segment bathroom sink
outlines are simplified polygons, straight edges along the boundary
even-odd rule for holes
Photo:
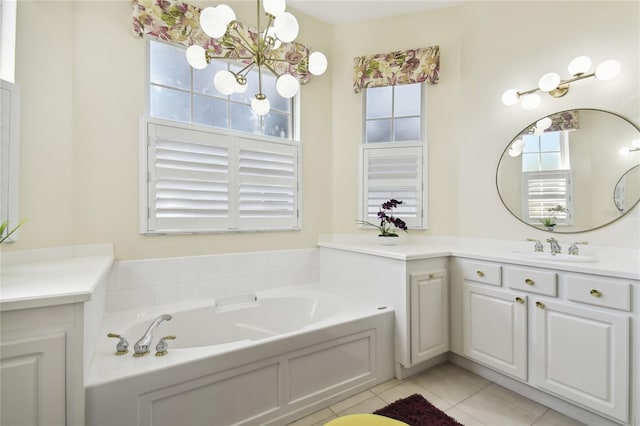
[[[553,253],[545,252],[521,251],[515,250],[510,252],[517,256],[530,259],[549,261],[572,262],[598,262],[598,260],[595,256],[585,255],[551,254]]]

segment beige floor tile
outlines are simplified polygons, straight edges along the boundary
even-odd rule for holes
[[[389,404],[401,399],[417,393],[420,394],[432,404],[441,410],[445,410],[451,407],[452,405],[435,394],[426,390],[412,381],[408,381],[381,393],[378,396]]]
[[[351,406],[345,410],[335,413],[339,416],[342,416],[350,414],[369,414],[387,405],[387,403],[383,400],[377,396],[372,396],[374,397],[370,398]]]
[[[334,413],[329,409],[328,408],[318,411],[289,424],[289,426],[309,426],[322,425],[327,422],[336,417]]]
[[[392,379],[374,387],[370,389],[369,390],[373,392],[373,393],[377,395],[384,391],[385,391],[394,387],[405,381],[400,381],[396,379]]]
[[[459,409],[484,423],[493,426],[528,426],[537,420],[538,416],[515,405],[485,390],[483,390],[474,394],[456,406]]]
[[[459,423],[463,424],[465,426],[486,426],[484,423],[461,410],[455,407],[453,407],[448,410],[444,412],[453,418]]]
[[[355,405],[374,396],[374,394],[368,390],[363,392],[362,392],[330,406],[331,412],[338,413],[343,411],[350,407]]]
[[[584,426],[584,424],[576,420],[562,414],[556,411],[549,409],[546,413],[539,418],[534,424],[536,426]]]
[[[458,404],[470,396],[486,387],[491,382],[466,370],[449,363],[445,363],[418,376],[412,379],[417,384],[427,390],[437,395],[452,405]]]
[[[490,383],[485,389],[487,391],[505,400],[506,400],[523,409],[530,412],[538,417],[542,416],[548,409],[548,408],[538,403],[494,383]]]

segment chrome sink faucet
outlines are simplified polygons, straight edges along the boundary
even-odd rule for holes
[[[172,315],[164,314],[157,317],[151,324],[141,339],[136,342],[134,346],[134,357],[140,357],[145,355],[149,353],[149,348],[152,342],[154,333],[161,322],[165,320],[172,320]]]
[[[561,252],[561,248],[558,242],[555,238],[552,237],[546,240],[546,241],[550,243],[550,252],[553,254],[560,254]]]

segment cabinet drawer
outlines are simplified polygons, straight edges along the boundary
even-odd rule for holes
[[[468,280],[496,286],[502,286],[501,277],[501,265],[492,263],[472,260],[466,260],[462,262],[464,280]]]
[[[627,311],[630,311],[630,299],[631,285],[628,281],[609,278],[579,275],[566,275],[567,291],[567,298],[573,301],[611,308]]]
[[[557,296],[556,273],[552,272],[522,267],[516,267],[510,266],[505,268],[505,281],[507,286],[511,288],[529,292],[551,296]]]

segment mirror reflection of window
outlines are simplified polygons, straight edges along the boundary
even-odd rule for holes
[[[552,132],[545,132],[539,135],[526,135],[522,137],[525,144],[522,155],[522,168],[523,172],[529,171],[552,170],[563,170],[570,169],[569,152],[569,131],[554,131]]]

